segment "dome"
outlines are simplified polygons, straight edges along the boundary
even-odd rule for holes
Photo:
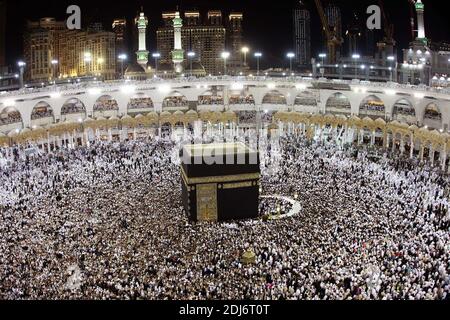
[[[192,67],[193,71],[203,71],[205,70],[203,65],[199,62],[198,61],[194,61],[193,63],[192,61]],[[190,67],[191,66],[187,67],[190,68]]]
[[[145,71],[143,67],[136,63],[133,63],[128,66],[125,72],[125,74],[136,73],[145,73]]]

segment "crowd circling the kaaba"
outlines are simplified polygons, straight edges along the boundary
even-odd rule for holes
[[[97,142],[88,147],[66,148],[47,154],[26,157],[20,152],[15,152],[15,160],[0,169],[0,299],[13,299],[231,299],[450,299],[450,213],[448,209],[449,177],[435,169],[384,155],[377,163],[370,161],[366,151],[352,152],[334,144],[310,143],[301,137],[287,136],[279,140],[279,149],[263,143],[262,194],[297,197],[303,208],[298,215],[284,219],[239,221],[234,224],[190,223],[182,208],[179,169],[173,158],[176,143],[169,140],[126,141],[118,143]],[[240,257],[248,250],[253,250],[257,256],[254,264],[243,264]],[[268,169],[276,156],[277,167]]]

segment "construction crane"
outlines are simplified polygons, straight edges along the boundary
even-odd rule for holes
[[[342,38],[340,38],[335,27],[333,30],[331,30],[321,2],[320,0],[314,0],[322,23],[326,38],[327,43],[328,55],[328,60],[330,64],[335,64],[337,61],[337,52],[343,42]]]
[[[385,35],[383,41],[386,45],[395,46],[396,43],[394,37],[394,24],[391,23],[389,18],[384,8],[384,1],[382,0],[378,0],[380,9],[381,9],[382,14],[384,22],[384,33]]]

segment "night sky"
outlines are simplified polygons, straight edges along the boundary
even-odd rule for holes
[[[175,9],[178,4],[181,11],[188,9],[199,9],[204,17],[207,10],[212,9],[220,9],[226,14],[233,10],[244,12],[244,36],[245,42],[251,49],[260,51],[264,53],[263,66],[272,65],[286,65],[285,53],[292,50],[293,43],[292,10],[297,1],[289,0],[189,0],[127,0],[123,1],[85,0],[42,0],[34,2],[22,0],[7,0],[8,9],[7,16],[7,59],[11,65],[22,56],[22,36],[26,20],[37,20],[42,17],[53,17],[62,20],[68,17],[65,13],[67,6],[74,3],[81,7],[83,26],[90,21],[102,22],[106,29],[110,29],[113,18],[125,17],[131,22],[140,7],[144,5],[144,10],[150,21],[150,29],[148,33],[148,47],[151,52],[156,51],[155,31],[161,24],[161,12]],[[447,2],[440,0],[422,0],[426,6],[426,13],[425,18],[428,37],[435,41],[444,40],[450,41],[450,20],[446,10]],[[385,0],[385,7],[395,24],[395,36],[398,42],[398,48],[406,47],[410,40],[409,9],[408,0]],[[368,5],[377,3],[377,0],[335,0],[334,2],[342,8],[344,33],[352,12],[356,11],[366,21],[365,11]],[[319,17],[313,0],[305,0],[306,5],[310,8],[312,16],[312,42],[313,56],[322,50],[322,35]],[[329,0],[322,0],[325,7]]]

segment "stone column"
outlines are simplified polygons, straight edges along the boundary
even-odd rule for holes
[[[48,132],[47,133],[47,153],[50,153],[51,149],[50,148],[50,136]]]
[[[446,162],[447,158],[447,154],[446,145],[444,145],[444,148],[442,152],[441,153],[441,165],[442,171],[445,171]]]
[[[429,155],[431,166],[434,166],[434,157],[435,159],[434,154],[435,152],[434,147],[432,144],[429,151]]]
[[[421,164],[422,163],[424,159],[424,149],[425,149],[423,145],[421,145],[420,150],[420,157],[419,155],[420,159]]]

